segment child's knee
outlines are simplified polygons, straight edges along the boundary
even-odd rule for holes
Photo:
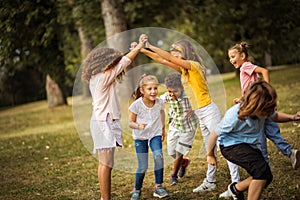
[[[154,153],[153,154],[154,160],[159,160],[163,159],[163,152],[162,151],[158,151]]]

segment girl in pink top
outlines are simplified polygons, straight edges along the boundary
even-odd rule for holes
[[[245,89],[252,84],[252,83],[260,78],[259,74],[262,74],[263,80],[269,83],[269,73],[267,69],[258,66],[251,63],[247,50],[248,46],[246,42],[241,42],[240,44],[236,44],[228,50],[228,54],[231,64],[236,68],[240,68],[240,79],[241,83],[242,95],[244,95]],[[271,140],[283,154],[291,159],[293,169],[297,169],[300,165],[300,151],[296,150],[281,136],[280,131],[279,125],[268,118],[265,122],[265,136]],[[263,138],[262,145],[263,154],[267,162],[269,162],[267,148],[265,138]],[[234,101],[236,104],[239,100],[237,97]]]
[[[111,173],[114,163],[114,150],[116,146],[123,146],[122,137],[122,131],[120,121],[121,114],[119,102],[116,93],[116,82],[121,80],[126,68],[130,65],[132,61],[140,51],[144,44],[141,42],[134,48],[128,54],[124,55],[120,52],[111,48],[97,48],[91,51],[84,62],[81,80],[88,82],[92,98],[92,103],[93,107],[92,116],[90,122],[90,131],[91,131],[94,144],[94,152],[98,151],[99,164],[98,167],[98,177],[101,195],[103,200],[111,200]]]

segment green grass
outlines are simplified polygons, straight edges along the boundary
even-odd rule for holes
[[[63,106],[52,109],[48,109],[46,100],[14,107],[1,109],[0,114],[0,199],[6,200],[23,199],[100,199],[100,195],[97,177],[97,161],[83,145],[75,128],[72,113],[72,106]],[[198,133],[192,150],[189,155],[192,161],[187,174],[177,186],[169,186],[169,176],[172,167],[169,163],[165,168],[165,185],[170,194],[169,199],[218,199],[218,195],[225,190],[230,181],[229,173],[224,159],[220,154],[217,176],[218,185],[217,190],[201,194],[192,193],[192,189],[198,186],[205,176],[206,168],[206,158],[204,152],[199,158],[199,152],[202,148],[201,134]],[[272,143],[268,143],[272,171],[274,176],[273,183],[263,192],[262,199],[300,199],[300,170],[293,170],[288,158],[282,155]],[[287,67],[270,71],[271,83],[278,91],[278,109],[283,112],[294,113],[300,109],[300,66]],[[115,200],[122,199],[129,199],[129,193],[133,187],[135,174],[113,169],[112,188],[113,197]],[[290,123],[280,124],[282,134],[290,144],[299,149],[300,129],[300,122],[292,122]],[[239,81],[233,74],[226,74],[224,80],[227,104],[228,107],[232,105],[232,98],[240,96]],[[154,177],[152,172],[148,172],[145,178],[142,199],[152,199]],[[242,178],[246,178],[247,174],[241,169]],[[130,148],[131,141],[126,139],[127,148]]]

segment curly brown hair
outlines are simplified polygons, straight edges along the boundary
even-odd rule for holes
[[[83,64],[83,68],[81,77],[83,81],[89,82],[91,78],[91,76],[95,75],[101,72],[104,72],[115,67],[116,65],[121,59],[123,55],[122,53],[112,48],[100,48],[100,47],[92,50],[88,55]],[[122,73],[118,75],[116,79],[120,80],[122,76],[125,72],[123,71]]]
[[[175,88],[173,87],[183,88],[183,86],[181,80],[181,74],[176,72],[174,72],[169,74],[165,77],[164,81],[167,88]]]

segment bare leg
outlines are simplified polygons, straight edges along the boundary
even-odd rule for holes
[[[235,185],[236,189],[242,192],[247,190],[249,188],[249,184],[250,185],[252,180],[253,180],[252,176],[251,176],[246,179],[240,182]]]
[[[98,151],[99,159],[98,174],[98,178],[100,189],[101,195],[103,200],[110,200],[111,198],[111,172],[113,167],[114,161],[114,149],[109,149],[111,150],[103,150]]]
[[[259,199],[264,187],[266,183],[266,180],[252,180],[249,186],[248,193],[248,200],[257,200]]]
[[[176,153],[176,158],[174,162],[173,169],[173,174],[176,175],[177,175],[178,172],[181,165],[183,161],[183,155],[179,153]]]

